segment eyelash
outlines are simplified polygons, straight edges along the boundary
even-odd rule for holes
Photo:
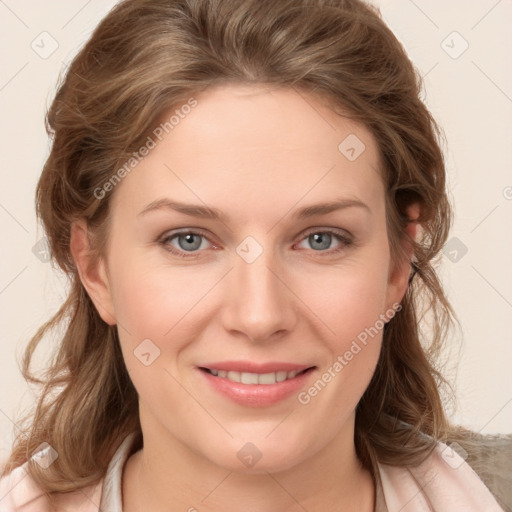
[[[181,231],[174,233],[165,235],[164,238],[160,239],[158,243],[166,250],[174,255],[187,259],[193,259],[198,257],[201,251],[197,250],[189,253],[180,251],[169,245],[169,242],[176,237],[191,234],[200,236],[208,240],[208,238],[203,233],[196,231]],[[309,231],[302,235],[301,242],[312,234],[328,234],[333,236],[339,240],[342,244],[340,247],[326,251],[313,251],[319,254],[333,255],[341,252],[347,248],[355,244],[354,240],[345,235],[341,234],[340,232],[329,229],[323,230],[315,230]]]

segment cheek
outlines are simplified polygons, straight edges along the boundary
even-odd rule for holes
[[[330,283],[329,293],[315,295],[318,314],[326,328],[322,330],[326,335],[317,342],[326,350],[317,379],[297,397],[300,404],[304,406],[304,414],[309,413],[319,419],[326,436],[333,436],[355,410],[374,373],[380,353],[385,317],[386,266],[376,265],[370,269],[355,266],[345,272],[338,272],[336,276],[320,281],[324,286]]]
[[[315,276],[310,276],[310,293],[306,296],[306,283],[303,282],[304,297],[308,297],[307,304],[324,322],[336,339],[346,341],[356,335],[365,328],[373,325],[385,309],[388,272],[388,260],[384,257],[373,256],[370,258],[347,261],[337,267],[332,268],[327,272],[323,271],[317,272]]]
[[[151,404],[151,408],[156,414],[163,403],[168,404],[175,414],[187,401],[178,382],[182,380],[178,366],[180,354],[201,332],[201,308],[195,307],[210,285],[203,280],[196,279],[193,272],[182,267],[173,269],[160,264],[152,265],[133,251],[131,255],[119,259],[112,272],[112,291],[122,352],[132,382],[145,403]]]
[[[120,323],[135,337],[162,339],[172,331],[176,325],[183,326],[181,319],[193,315],[195,307],[207,291],[215,282],[214,276],[210,276],[205,279],[197,279],[197,275],[192,268],[181,266],[173,268],[159,262],[155,264],[148,264],[147,260],[136,255],[120,260],[113,273],[113,298],[117,317]]]
[[[330,357],[325,362],[325,369],[330,372],[321,379],[323,383],[332,382],[331,390],[336,389],[337,396],[331,396],[334,401],[345,400],[348,407],[355,406],[370,381],[379,357],[383,329],[386,321],[390,319],[386,317],[386,297],[389,261],[384,246],[367,252],[359,258],[345,261],[343,265],[332,269],[327,273],[317,274],[315,281],[315,292],[311,294],[308,303],[317,314],[326,328],[324,341]]]

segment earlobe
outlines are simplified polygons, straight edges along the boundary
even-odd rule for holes
[[[405,294],[410,283],[410,278],[413,271],[412,261],[414,256],[414,248],[408,240],[404,240],[404,249],[407,255],[407,259],[400,264],[392,263],[392,267],[390,271],[388,286],[387,308],[391,307],[395,303],[399,303]],[[418,204],[414,203],[408,207],[406,211],[409,221],[405,227],[405,231],[412,240],[416,242],[420,226],[418,222],[420,214],[420,208]]]
[[[103,259],[93,258],[93,254],[90,248],[87,223],[82,218],[72,223],[71,229],[70,250],[76,266],[79,277],[83,285],[101,317],[107,324],[112,325],[116,324],[115,314],[108,276],[106,270],[106,265]]]

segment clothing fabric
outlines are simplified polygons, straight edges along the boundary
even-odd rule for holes
[[[504,511],[479,477],[455,450],[440,442],[433,453],[418,467],[401,467],[379,464],[379,471],[381,485],[377,486],[375,512],[500,512]],[[129,457],[134,451],[133,446],[136,434],[130,434],[122,442],[109,464],[105,477],[98,483],[71,493],[60,494],[55,502],[58,512],[122,512],[122,475],[124,466]],[[32,480],[26,471],[27,462],[0,480],[0,512],[53,512],[45,495]]]

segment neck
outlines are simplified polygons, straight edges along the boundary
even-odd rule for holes
[[[318,452],[306,458],[299,464],[285,471],[254,473],[235,472],[219,466],[191,450],[165,430],[156,428],[158,435],[144,435],[144,447],[128,459],[124,469],[122,489],[124,512],[147,510],[154,512],[184,511],[193,512],[239,512],[241,502],[245,510],[263,512],[306,510],[310,512],[319,511],[370,512],[374,510],[375,494],[374,484],[370,473],[364,469],[356,455],[353,439],[353,421],[342,429],[335,438]]]

